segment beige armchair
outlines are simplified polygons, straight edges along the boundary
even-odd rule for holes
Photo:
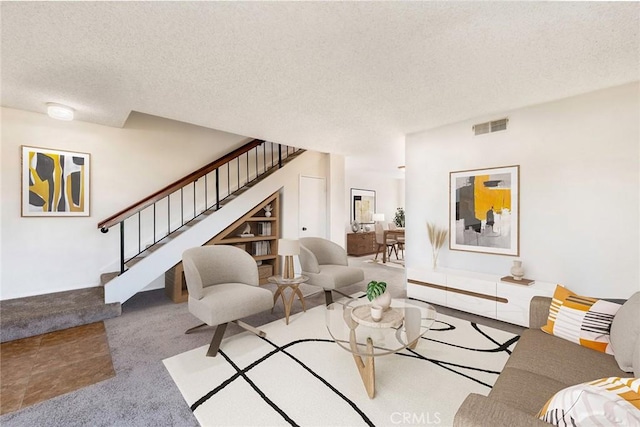
[[[360,268],[348,266],[347,255],[345,249],[330,240],[314,237],[300,238],[300,253],[299,258],[302,270],[302,274],[309,277],[307,284],[318,286],[324,289],[326,305],[332,304],[332,290],[340,293],[337,289],[357,283],[364,280],[364,271]]]
[[[210,358],[216,356],[228,323],[232,322],[260,336],[267,336],[264,332],[258,330],[245,323],[237,320],[273,308],[273,294],[269,290],[259,287],[258,269],[255,261],[247,252],[232,246],[216,245],[191,248],[185,251],[182,256],[185,278],[189,294],[188,307],[190,312],[204,323],[188,330],[184,333],[190,333],[203,326],[217,326],[207,354]]]

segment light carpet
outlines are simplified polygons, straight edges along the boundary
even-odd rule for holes
[[[260,328],[268,334],[264,339],[250,333],[242,333],[224,340],[217,358],[205,357],[208,345],[163,360],[165,366],[202,426],[266,426],[289,425],[312,426],[340,426],[416,424],[451,425],[456,410],[469,393],[487,394],[516,344],[518,337],[513,334],[440,314],[432,328],[419,342],[417,349],[375,358],[376,394],[374,399],[369,399],[351,354],[332,341],[325,325],[325,306],[320,306],[292,316],[288,325],[281,319]]]
[[[376,264],[385,267],[401,269],[405,269],[404,260],[389,260],[385,263],[382,262],[382,260],[377,260],[374,259],[370,260],[362,261],[365,263],[372,264]]]

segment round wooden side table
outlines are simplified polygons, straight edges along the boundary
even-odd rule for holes
[[[281,298],[284,306],[286,323],[288,325],[289,321],[289,317],[295,296],[297,296],[301,303],[303,309],[306,313],[306,309],[303,295],[299,289],[299,285],[307,281],[309,277],[305,276],[297,276],[291,279],[286,279],[279,275],[272,276],[267,279],[269,283],[273,283],[277,285],[277,289],[274,295],[274,306],[279,296]],[[285,291],[287,288],[291,290],[288,297],[285,296]]]

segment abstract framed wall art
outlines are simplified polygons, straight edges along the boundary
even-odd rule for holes
[[[375,213],[376,205],[376,195],[375,191],[361,189],[351,188],[351,222],[356,221],[360,224],[373,224],[373,214]]]
[[[51,149],[22,146],[22,216],[89,216],[90,188],[89,184],[90,172],[90,155],[86,153],[78,153]]]
[[[502,167],[450,172],[450,228],[449,237],[451,250],[457,250],[514,256],[519,256],[519,165]]]

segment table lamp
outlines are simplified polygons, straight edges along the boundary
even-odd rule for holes
[[[284,257],[284,267],[282,275],[284,279],[292,279],[295,277],[293,255],[299,255],[300,251],[300,247],[299,240],[285,239],[279,239],[278,244],[278,254]]]
[[[376,222],[381,222],[385,220],[385,216],[384,213],[374,213],[372,217],[373,221]]]

